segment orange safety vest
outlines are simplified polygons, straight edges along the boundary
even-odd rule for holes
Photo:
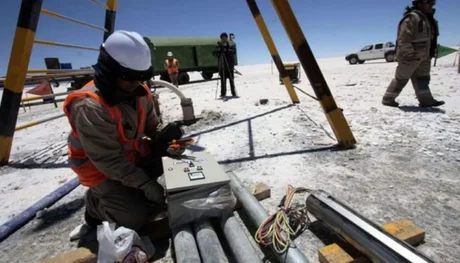
[[[122,117],[120,109],[116,106],[110,106],[104,102],[102,98],[96,93],[97,89],[92,80],[83,88],[68,95],[65,100],[63,107],[66,115],[69,120],[72,129],[68,139],[69,161],[70,168],[77,174],[80,182],[83,186],[92,187],[97,185],[108,178],[107,176],[97,169],[87,156],[79,140],[78,135],[70,117],[69,107],[75,98],[90,97],[94,99],[104,107],[116,123],[118,137],[118,141],[128,161],[135,163],[137,156],[145,157],[150,153],[150,149],[147,140],[143,139],[145,135],[144,128],[146,117],[146,108],[148,103],[150,103],[150,91],[145,85],[144,88],[148,91],[148,95],[138,98],[138,120],[137,135],[135,139],[127,139],[125,135],[122,123]]]
[[[168,74],[172,74],[180,72],[179,71],[179,69],[177,64],[177,60],[175,59],[174,58],[171,62],[169,59],[166,59],[165,64],[166,62]]]

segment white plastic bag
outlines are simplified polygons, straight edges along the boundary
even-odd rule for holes
[[[100,225],[98,226],[97,233],[97,239],[99,243],[98,259],[97,263],[112,263],[116,262],[127,263],[146,263],[148,258],[141,240],[136,232],[128,228],[120,227],[115,230],[115,225],[105,221]]]

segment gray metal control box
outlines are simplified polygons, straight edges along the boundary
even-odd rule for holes
[[[225,184],[231,181],[222,168],[213,157],[212,155],[206,152],[201,152],[199,153],[194,153],[193,156],[184,156],[179,159],[175,159],[168,157],[164,157],[162,158],[166,187],[166,192],[170,193],[197,188],[208,187]]]
[[[199,152],[192,155],[184,156],[177,158],[163,157],[162,160],[164,173],[166,196],[168,204],[168,209],[169,219],[171,227],[177,226],[194,221],[199,218],[218,216],[222,212],[220,207],[224,207],[226,200],[230,205],[234,197],[229,186],[230,179],[225,172],[212,155],[206,152]],[[223,204],[215,204],[223,201]]]

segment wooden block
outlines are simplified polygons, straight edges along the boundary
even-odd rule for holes
[[[253,194],[256,198],[258,201],[263,200],[270,197],[271,193],[271,192],[270,188],[266,185],[262,183],[259,183],[252,185],[248,188],[252,195]]]
[[[410,220],[403,219],[401,220],[397,220],[383,225],[383,228],[388,232],[398,238],[412,245],[416,245],[422,243],[425,237],[425,230],[420,227],[416,225]]]
[[[334,243],[334,244],[329,245],[324,247],[319,250],[319,261],[322,263],[353,263],[354,259],[338,245]]]
[[[412,245],[416,245],[421,243],[424,239],[425,235],[425,231],[410,220],[404,219],[390,222],[384,225],[383,224],[383,229],[394,236]],[[370,261],[367,258],[361,255],[359,256],[352,257],[347,251],[337,244],[333,244],[329,245],[322,248],[318,251],[319,257],[319,261],[322,263],[366,263]]]
[[[78,249],[66,252],[50,259],[44,261],[41,263],[97,263],[97,255],[93,254],[89,249],[85,248],[78,248]]]
[[[258,183],[248,187],[248,190],[253,194],[256,199],[260,201],[270,197],[271,195],[271,189],[266,185],[262,183]],[[234,208],[234,210],[237,210],[241,208],[241,205],[239,201],[238,201]]]

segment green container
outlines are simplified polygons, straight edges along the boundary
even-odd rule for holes
[[[185,37],[143,37],[151,48],[152,63],[154,67],[154,75],[160,75],[160,79],[169,81],[169,77],[165,68],[165,61],[167,58],[167,54],[170,50],[179,62],[179,72],[180,70],[179,82],[183,84],[188,82],[188,76],[187,72],[200,71],[204,79],[211,79],[213,74],[218,72],[218,60],[212,53],[215,49],[219,38],[207,38],[203,37],[199,38]],[[235,65],[237,65],[237,56],[235,53]]]

